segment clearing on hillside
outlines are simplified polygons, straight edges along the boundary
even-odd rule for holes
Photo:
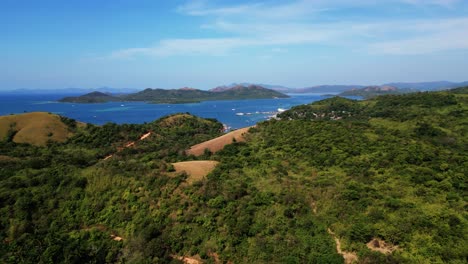
[[[173,163],[174,168],[177,172],[181,172],[185,171],[187,173],[188,177],[186,181],[187,181],[187,183],[191,184],[196,181],[200,180],[211,172],[216,166],[219,162],[215,161],[184,161],[186,162],[181,162]]]
[[[5,116],[0,116],[0,140],[10,140],[17,143],[28,143],[33,145],[44,146],[48,140],[59,142],[64,142],[69,137],[73,135],[69,130],[67,125],[62,122],[60,116],[44,112],[32,112],[28,113]]]
[[[193,146],[185,152],[189,155],[193,155],[198,156],[203,155],[206,148],[211,152],[214,153],[224,148],[225,145],[232,144],[234,140],[238,142],[245,141],[244,134],[246,134],[250,128],[250,127],[239,129],[228,133],[222,136],[201,143]]]
[[[373,238],[371,241],[366,244],[366,245],[370,250],[379,252],[386,255],[390,254],[394,251],[398,249],[398,246],[393,245],[382,240],[378,238]]]

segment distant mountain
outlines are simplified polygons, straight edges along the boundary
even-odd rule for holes
[[[360,96],[365,98],[369,98],[381,95],[394,94],[400,94],[413,92],[417,92],[419,90],[413,89],[407,89],[409,88],[400,89],[396,87],[387,85],[383,85],[381,86],[368,86],[363,88],[357,89],[353,89],[342,92],[338,95],[343,96]]]
[[[366,85],[322,85],[300,88],[296,88],[288,87],[280,85],[264,84],[242,83],[231,83],[233,84],[219,86],[210,90],[211,91],[222,91],[239,85],[244,86],[256,85],[273,90],[284,93],[337,93],[341,92],[355,88],[362,88]]]
[[[96,91],[80,96],[66,97],[58,101],[60,101],[60,102],[81,103],[98,103],[116,101],[122,101],[122,98],[103,93],[101,92]]]
[[[114,96],[98,92],[91,93],[76,97],[67,97],[60,100],[62,102],[89,103],[95,103],[113,101],[142,101],[154,103],[190,103],[211,100],[230,100],[253,99],[284,98],[288,97],[288,96],[279,92],[256,85],[242,86],[244,85],[239,85],[229,88],[222,88],[212,91],[208,91],[185,87],[180,89],[173,89],[169,90],[163,89],[154,89],[148,88],[139,92],[126,95]]]
[[[212,91],[219,91],[224,90],[238,86],[250,86],[254,85],[255,86],[261,86],[261,87],[277,91],[284,93],[288,93],[295,90],[295,88],[286,87],[281,85],[263,84],[259,84],[243,82],[244,83],[233,83],[229,85],[224,85],[216,87],[212,89],[209,90]]]
[[[468,85],[468,81],[462,82],[439,81],[433,81],[435,82],[411,82],[413,83],[398,82],[385,84],[383,85],[393,86],[402,89],[416,89],[422,91],[426,91],[441,90],[454,88]]]
[[[359,89],[364,87],[366,86],[360,85],[318,85],[320,86],[315,86],[295,89],[289,92],[290,93],[337,93],[352,89]]]
[[[259,85],[250,85],[246,86],[242,85],[239,85],[217,92],[213,90],[209,92],[214,92],[216,98],[217,97],[229,99],[228,98],[248,99],[259,98],[257,99],[266,98],[285,98],[290,97],[280,92],[270,89],[264,87]]]
[[[104,93],[121,94],[125,94],[137,92],[139,90],[132,88],[117,88],[107,87],[103,86],[105,87],[100,87],[95,89],[89,88],[76,88],[54,89],[20,89],[4,91],[1,91],[1,93],[12,94],[56,94],[73,95],[77,95],[86,93],[90,93],[94,91],[98,91]]]

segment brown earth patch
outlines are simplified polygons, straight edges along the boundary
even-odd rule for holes
[[[117,241],[123,241],[123,238],[119,236],[113,235],[110,236],[112,240]]]
[[[4,161],[7,162],[11,161],[15,161],[19,160],[18,158],[14,157],[12,157],[4,155],[0,155],[0,162]]]
[[[212,154],[224,148],[225,145],[232,144],[234,140],[237,142],[241,142],[245,141],[244,135],[247,133],[250,127],[239,129],[228,133],[222,136],[212,139],[190,147],[186,152],[188,155],[192,155],[199,156],[203,154],[207,148]]]
[[[180,260],[186,264],[201,264],[204,262],[201,259],[198,255],[191,257],[184,256],[180,256],[172,255],[173,258],[176,259]]]
[[[200,180],[211,172],[216,166],[219,162],[215,161],[184,161],[186,162],[181,162],[173,163],[174,168],[176,172],[181,172],[185,171],[186,172],[188,177],[186,181],[187,181],[187,183],[191,184],[196,181]]]
[[[366,244],[366,245],[370,250],[379,252],[386,255],[390,254],[394,251],[398,249],[398,246],[393,245],[382,240],[378,238],[373,238],[371,241]]]

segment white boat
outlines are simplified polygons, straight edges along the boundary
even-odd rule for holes
[[[284,112],[287,110],[283,108],[278,108],[277,110],[279,113]]]

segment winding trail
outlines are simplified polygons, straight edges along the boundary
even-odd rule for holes
[[[122,151],[123,149],[131,147],[135,145],[137,141],[132,141],[128,143],[122,148],[117,151],[118,152]],[[149,137],[152,133],[151,131],[142,135],[138,140],[139,141],[143,140]],[[111,158],[115,155],[115,153],[107,156],[103,159],[103,161],[107,160]]]
[[[328,227],[327,232],[331,235],[332,235],[336,243],[336,245],[337,253],[343,256],[344,259],[346,264],[348,264],[357,263],[358,259],[357,255],[353,252],[350,252],[342,251],[341,246],[341,242],[334,232],[329,228]]]

